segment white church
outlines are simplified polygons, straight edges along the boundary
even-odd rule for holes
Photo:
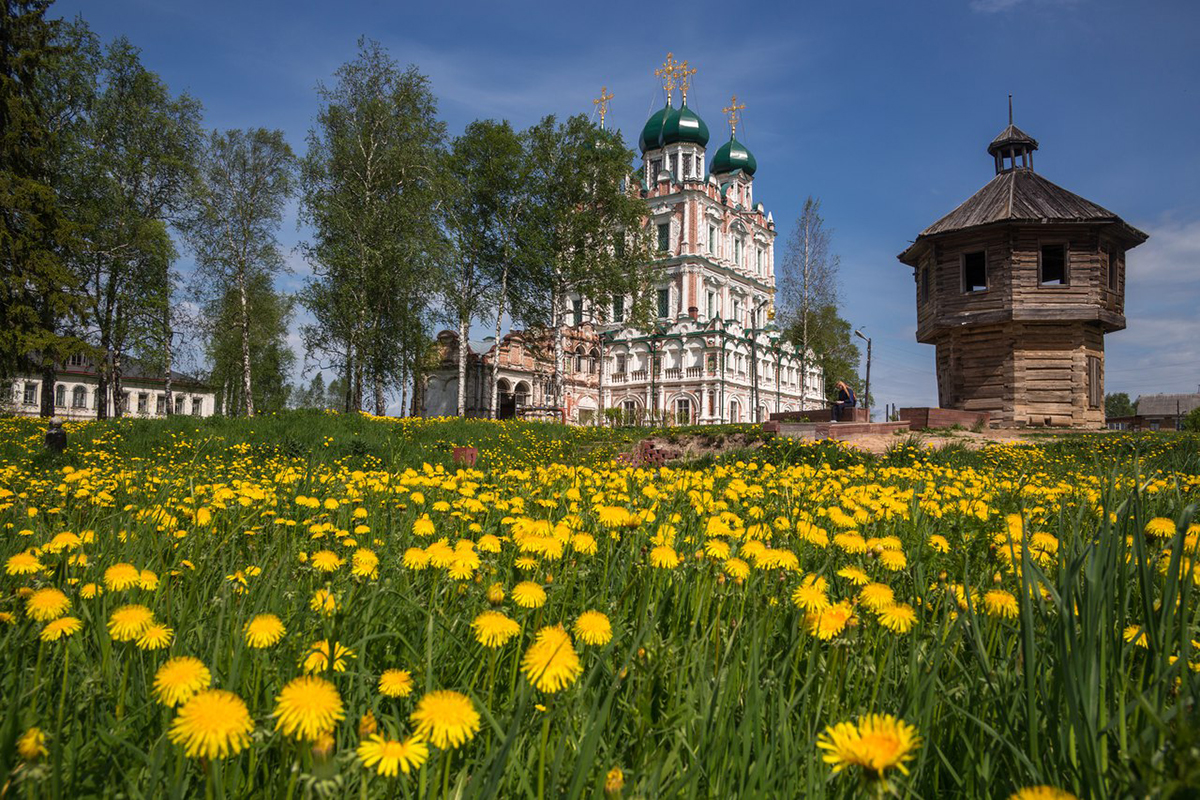
[[[625,422],[654,420],[693,424],[765,421],[772,413],[827,408],[823,374],[810,356],[804,375],[799,355],[774,324],[776,226],[771,215],[753,196],[757,162],[747,147],[736,138],[739,106],[735,97],[727,108],[731,136],[708,158],[709,131],[703,119],[686,104],[690,69],[669,59],[657,74],[665,77],[666,105],[646,121],[639,139],[644,178],[640,190],[659,250],[656,330],[639,331],[620,324],[630,299],[619,297],[603,316],[611,322],[595,324],[592,312],[578,297],[571,300],[570,325],[564,332],[569,355],[561,402],[554,415],[576,424],[602,424],[605,410],[618,409]],[[467,397],[469,416],[489,416],[491,370],[498,370],[498,418],[524,416],[547,405],[554,362],[550,336],[514,331],[498,341],[470,342]],[[426,379],[424,412],[428,416],[454,415],[457,410],[457,335],[446,330],[438,335],[442,364]],[[681,107],[672,106],[672,89],[682,88]]]

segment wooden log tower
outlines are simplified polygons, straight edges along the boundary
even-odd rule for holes
[[[1052,183],[1033,170],[1033,154],[1039,143],[1012,123],[1010,99],[1009,124],[987,147],[995,166],[995,177],[956,209],[921,232],[898,259],[914,270],[918,319],[916,341],[935,345],[939,406],[946,408],[989,413],[993,425],[1099,427],[1104,425],[1104,335],[1125,328],[1124,303],[1126,252],[1147,240],[1147,235],[1107,210]]]

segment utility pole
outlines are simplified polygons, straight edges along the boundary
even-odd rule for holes
[[[855,330],[854,335],[867,342],[867,356],[865,385],[862,404],[868,411],[868,423],[870,420],[870,408],[869,404],[870,392],[870,378],[872,355],[872,342],[871,338],[866,336],[859,330]]]

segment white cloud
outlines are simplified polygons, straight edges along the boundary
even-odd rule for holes
[[[1080,0],[971,0],[970,7],[973,11],[990,14],[1008,11],[1020,5],[1031,4],[1044,6],[1049,5],[1069,6],[1077,4]]]

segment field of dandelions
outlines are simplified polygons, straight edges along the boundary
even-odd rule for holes
[[[663,469],[633,468],[613,460],[637,434],[539,424],[377,419],[321,414],[291,414],[245,421],[185,419],[70,424],[67,453],[45,453],[39,421],[0,418],[0,797],[768,797],[1194,797],[1200,782],[1200,514],[1200,447],[1194,436],[1100,434],[1022,445],[930,451],[904,439],[880,458],[838,445],[781,441]],[[450,455],[456,444],[480,448],[476,468],[459,468]]]

